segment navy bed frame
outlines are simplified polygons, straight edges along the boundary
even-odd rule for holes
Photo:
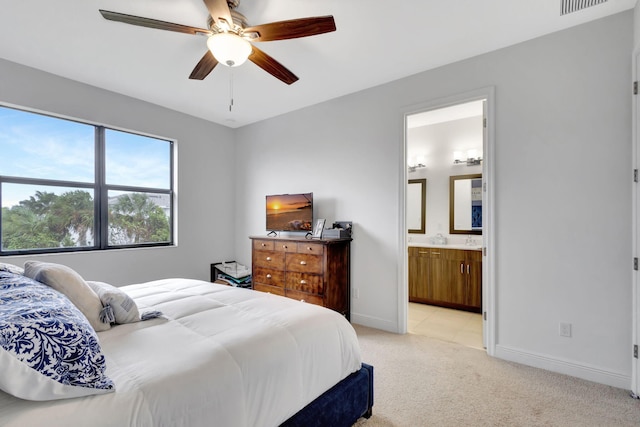
[[[372,414],[373,398],[373,366],[362,363],[362,368],[358,371],[353,373],[320,396],[282,424],[281,427],[350,427],[361,417],[370,418]]]

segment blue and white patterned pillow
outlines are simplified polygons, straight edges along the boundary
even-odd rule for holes
[[[115,391],[114,382],[105,375],[106,364],[97,336],[85,316],[61,293],[43,284],[29,278],[0,270],[0,389],[16,397],[29,400],[52,400],[106,393]]]
[[[5,271],[13,273],[20,275],[24,275],[24,268],[12,264],[0,262],[0,271]]]

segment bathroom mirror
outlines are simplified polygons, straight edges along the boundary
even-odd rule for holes
[[[426,211],[426,189],[427,179],[412,179],[408,181],[407,194],[407,212],[406,216],[408,232],[423,234],[425,233]]]
[[[450,176],[450,207],[449,211],[450,217],[449,222],[450,234],[482,234],[482,174],[469,174],[465,175]]]

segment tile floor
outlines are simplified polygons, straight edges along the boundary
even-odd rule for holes
[[[483,349],[482,332],[482,323],[481,314],[410,302],[408,312],[408,332],[458,343],[470,347]]]

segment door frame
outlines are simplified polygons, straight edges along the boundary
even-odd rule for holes
[[[632,345],[640,345],[640,291],[638,287],[640,286],[640,278],[637,270],[632,269]],[[640,162],[640,139],[638,130],[640,123],[640,95],[632,95],[632,169],[636,171]],[[639,257],[638,250],[638,246],[640,239],[640,201],[640,186],[636,181],[632,186],[632,257]],[[638,358],[632,356],[631,389],[632,396],[640,399],[640,380],[639,376],[640,362]],[[640,47],[636,47],[633,52],[632,65],[632,79],[636,82],[640,81]]]
[[[410,115],[482,99],[486,100],[486,123],[483,147],[483,232],[482,237],[483,245],[483,278],[482,289],[483,311],[483,339],[488,355],[495,355],[497,315],[497,305],[495,277],[495,195],[494,191],[495,187],[495,87],[490,86],[405,107],[401,109],[403,144],[399,164],[400,173],[399,192],[399,213],[398,272],[398,333],[407,333],[408,307],[408,243],[406,225],[406,189],[408,180],[407,157],[407,119]]]

